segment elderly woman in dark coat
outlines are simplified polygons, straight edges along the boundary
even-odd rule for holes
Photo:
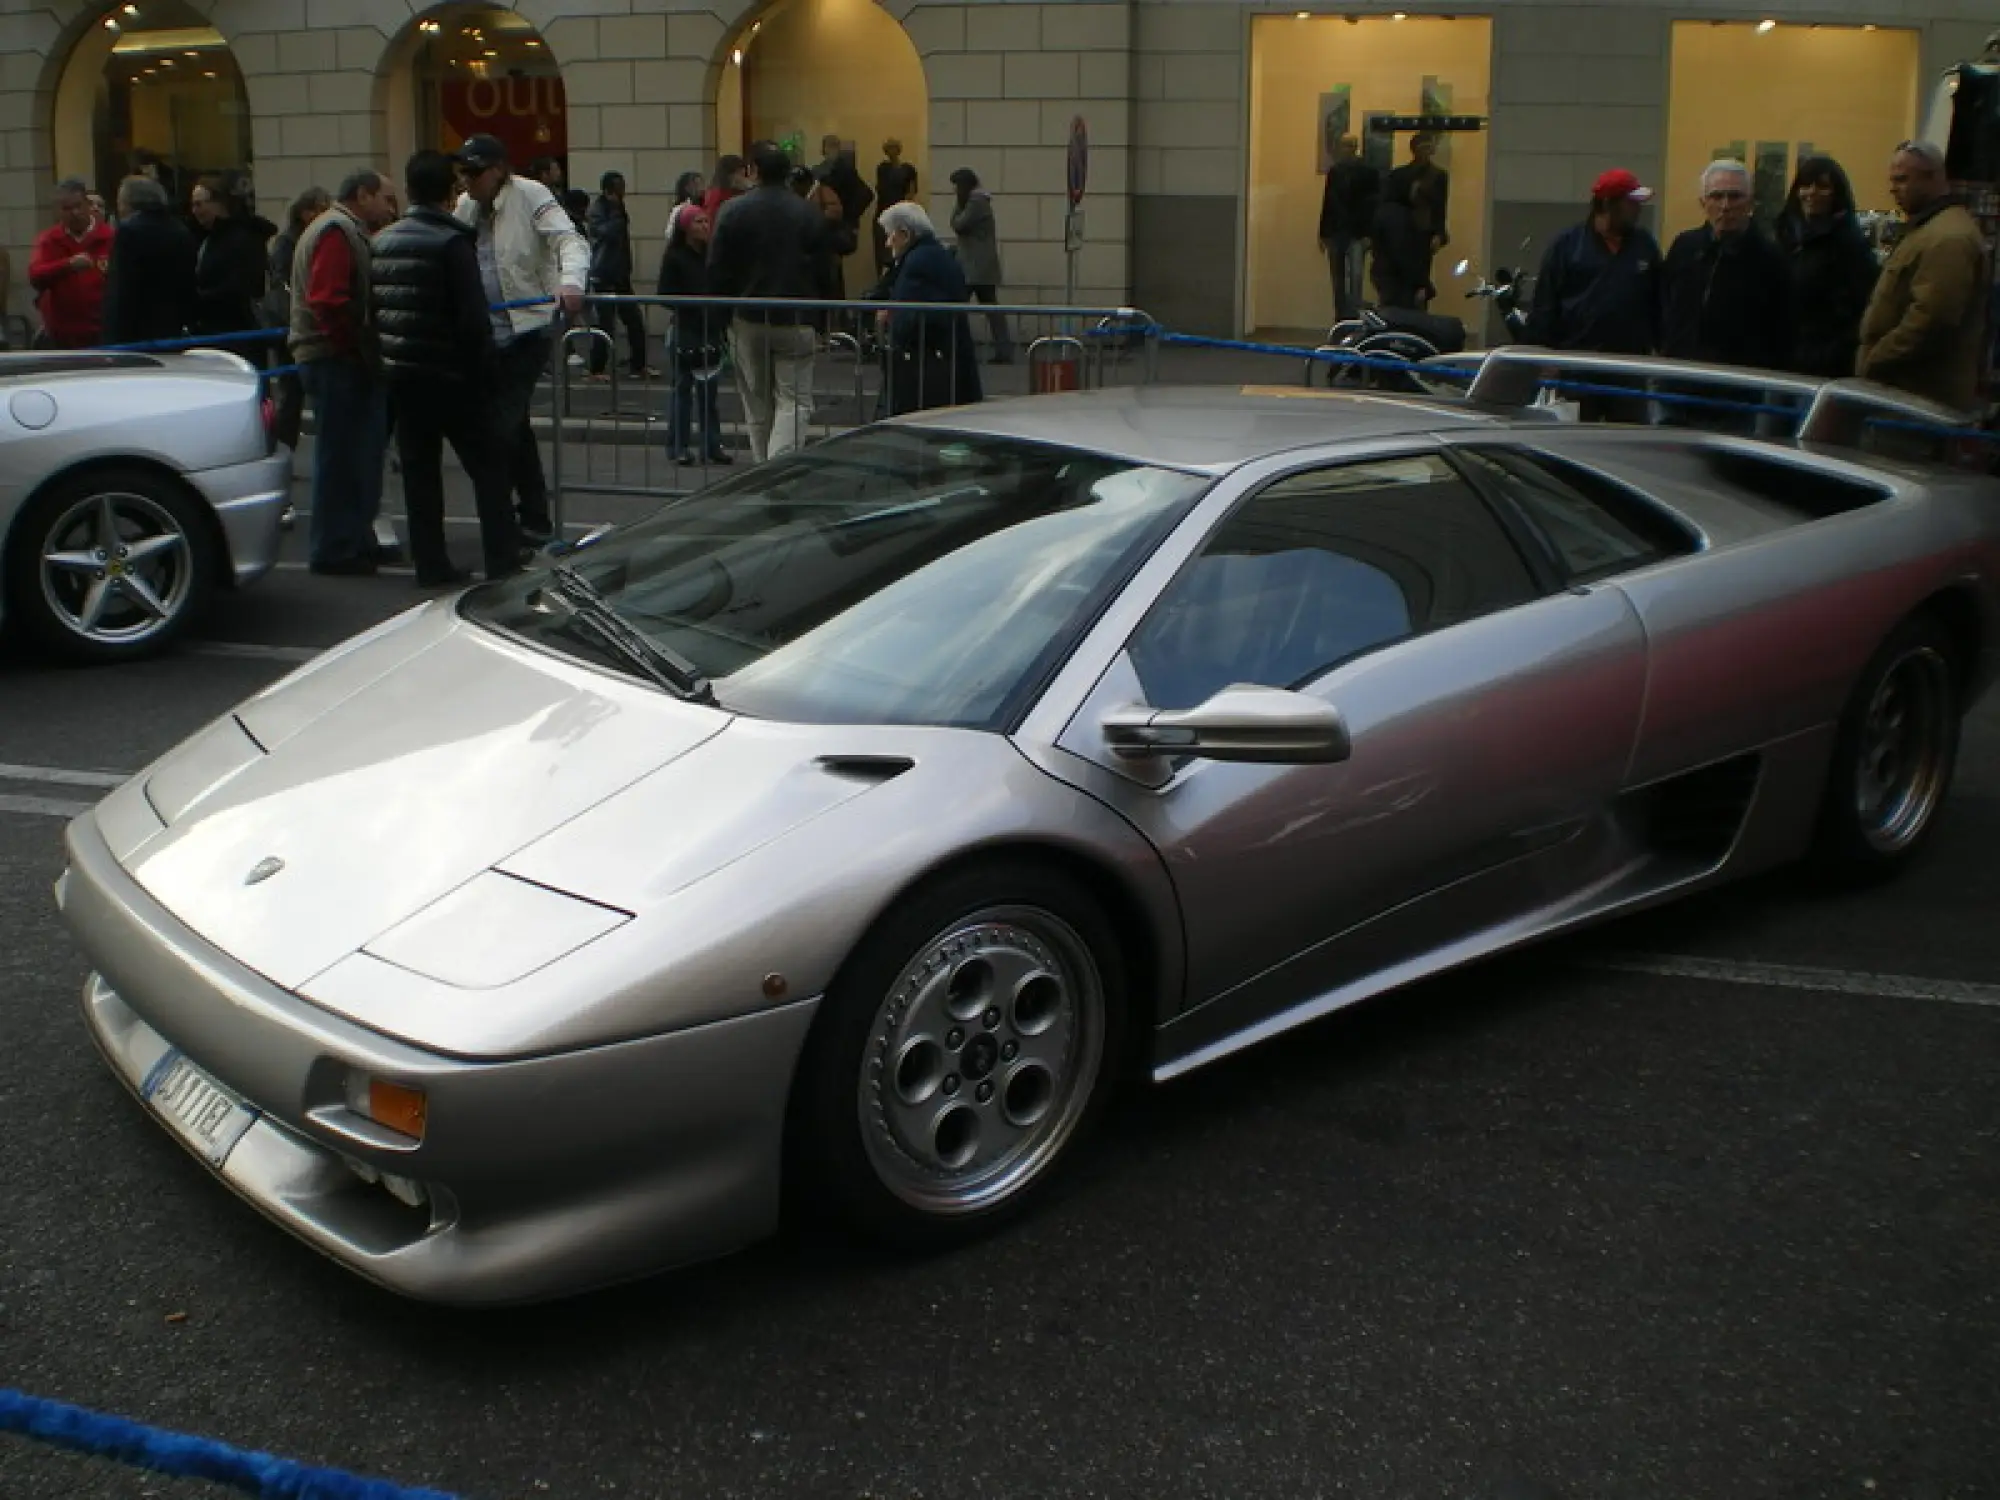
[[[933,407],[970,404],[983,399],[976,349],[967,313],[963,312],[970,295],[964,274],[955,256],[939,240],[927,212],[918,204],[903,201],[882,212],[880,220],[894,262],[881,288],[893,302],[950,304],[956,310],[928,313],[911,310],[886,313],[889,340],[888,415]]]

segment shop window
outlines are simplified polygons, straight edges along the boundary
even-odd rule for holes
[[[1252,20],[1248,224],[1244,309],[1247,330],[1291,337],[1323,334],[1334,318],[1332,281],[1317,236],[1325,177],[1334,141],[1343,131],[1357,136],[1365,157],[1386,171],[1410,161],[1413,133],[1370,130],[1370,117],[1428,115],[1489,117],[1491,21],[1477,17],[1257,16]],[[1474,336],[1485,326],[1484,304],[1465,297],[1475,278],[1454,279],[1452,269],[1462,258],[1483,265],[1488,203],[1488,133],[1484,129],[1441,134],[1434,163],[1449,173],[1448,244],[1433,260],[1430,276],[1438,294],[1429,311],[1463,319]],[[1371,277],[1364,282],[1363,301],[1377,300]]]
[[[490,134],[504,141],[515,169],[527,173],[536,162],[553,161],[567,183],[568,146],[565,90],[558,63],[532,23],[515,12],[488,5],[456,5],[433,11],[411,25],[391,50],[385,106],[391,160],[400,165],[414,149],[455,150],[469,135]],[[578,185],[594,191],[594,182]]]
[[[1780,210],[1800,160],[1809,155],[1830,155],[1845,168],[1863,211],[1889,211],[1888,162],[1895,147],[1915,131],[1920,60],[1918,31],[1883,27],[1745,22],[1678,21],[1673,24],[1667,169],[1656,200],[1663,241],[1703,221],[1697,190],[1703,167],[1719,157],[1741,160],[1751,169],[1757,220],[1768,229]]]

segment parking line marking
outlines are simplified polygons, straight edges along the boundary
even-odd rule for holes
[[[26,765],[0,763],[0,781],[17,781],[62,786],[114,789],[124,784],[133,773],[88,771]]]
[[[72,818],[90,811],[94,804],[47,798],[0,794],[0,813],[15,813],[27,815]]]
[[[187,643],[185,649],[192,654],[231,659],[267,660],[291,663],[302,663],[314,659],[331,647],[313,647],[222,641],[193,641]]]
[[[1883,998],[1919,1000],[2000,1009],[2000,985],[1984,983],[1684,955],[1632,953],[1613,953],[1578,957],[1574,964],[1585,969],[1661,977],[1704,980],[1758,987],[1790,989]]]

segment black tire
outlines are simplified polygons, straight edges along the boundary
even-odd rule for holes
[[[1124,1055],[1126,1018],[1125,965],[1114,929],[1088,888],[1067,873],[1031,859],[1011,857],[961,869],[910,895],[861,942],[829,989],[803,1051],[788,1111],[787,1190],[793,1206],[895,1250],[928,1252],[971,1241],[1026,1212],[1045,1196],[1102,1114]],[[1074,1003],[1073,1075],[1058,1079],[1030,1050],[1059,1035],[1056,1022],[1029,1036],[1014,1029],[1029,1017],[1030,993],[1051,994],[1034,972],[954,1027],[953,997],[978,995],[976,967],[994,979],[1034,952],[1021,936],[1045,927],[1042,956],[1059,958],[1072,972],[1051,982]],[[1050,1075],[1047,1111],[1023,1130],[1018,1159],[970,1160],[956,1171],[939,1166],[969,1127],[975,1153],[1013,1127],[1018,1094],[1029,1114],[1036,1068]],[[940,1031],[925,1016],[963,1034],[961,1043]],[[923,1060],[926,1047],[937,1051],[936,1072]],[[1085,996],[1092,982],[1099,1002],[1093,1009]],[[917,1128],[927,1113],[937,1124]]]
[[[1949,631],[1936,619],[1921,615],[1904,621],[1883,643],[1859,677],[1838,725],[1811,861],[1814,874],[1831,885],[1871,884],[1894,877],[1916,860],[1932,836],[1955,770],[1961,728],[1960,675],[1956,645]]]
[[[18,515],[8,543],[3,576],[8,618],[45,651],[82,664],[112,664],[155,655],[177,639],[213,596],[219,564],[207,519],[196,502],[173,480],[138,466],[106,466],[62,479],[39,493]],[[75,566],[44,568],[45,557],[74,558]],[[93,570],[82,564],[100,552],[103,566]],[[94,588],[102,607],[90,608]]]

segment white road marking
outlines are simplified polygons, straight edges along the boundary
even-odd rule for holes
[[[1892,999],[1908,999],[2000,1009],[2000,985],[1902,975],[1667,954],[1615,953],[1580,957],[1571,961],[1579,968],[1611,972]]]
[[[218,641],[191,641],[183,647],[191,654],[234,659],[266,660],[290,663],[301,663],[312,660],[330,648]]]
[[[0,781],[18,781],[49,785],[113,789],[124,784],[133,773],[89,771],[16,764],[0,763]]]
[[[93,804],[48,798],[0,794],[0,813],[13,813],[69,819],[90,811]]]

